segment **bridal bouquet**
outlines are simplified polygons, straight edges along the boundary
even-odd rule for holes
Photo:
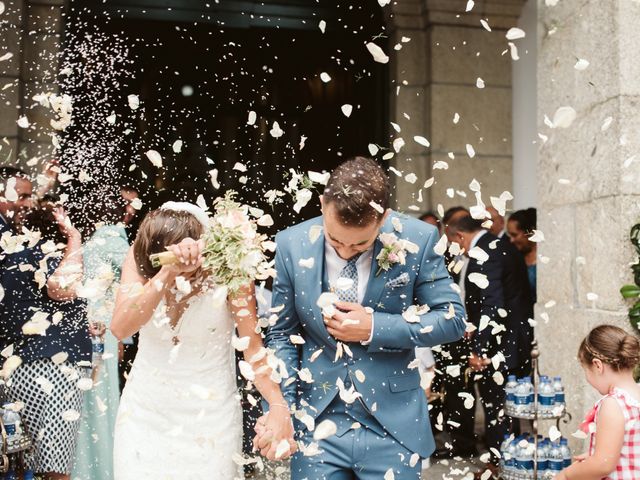
[[[234,200],[236,192],[230,190],[226,195],[215,200],[214,205],[215,214],[209,219],[208,225],[202,237],[204,242],[203,257],[203,268],[209,272],[211,278],[215,284],[226,287],[230,293],[236,292],[243,286],[256,280],[264,280],[273,274],[273,270],[266,256],[266,250],[275,250],[275,244],[269,241],[266,235],[258,233],[258,220],[250,215],[253,209]],[[156,267],[177,262],[172,252],[162,252],[150,256],[152,264]]]

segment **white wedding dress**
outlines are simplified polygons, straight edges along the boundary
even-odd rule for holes
[[[216,306],[213,298],[215,289],[190,299],[188,305],[176,327],[172,328],[161,304],[152,318],[140,331],[138,352],[120,402],[115,429],[114,462],[115,480],[188,480],[192,479],[233,480],[242,478],[242,468],[235,462],[242,453],[242,414],[236,381],[235,354],[231,342],[234,327],[231,315],[226,305]],[[173,337],[179,337],[179,346],[174,345]]]

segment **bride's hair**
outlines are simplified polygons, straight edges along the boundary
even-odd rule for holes
[[[162,209],[158,209],[148,213],[141,224],[133,246],[134,256],[138,271],[144,278],[151,278],[160,270],[152,266],[149,256],[166,250],[166,246],[178,243],[187,237],[197,239],[201,237],[204,227],[196,217],[187,212]]]

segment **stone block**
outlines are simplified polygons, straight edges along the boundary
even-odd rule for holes
[[[459,155],[466,155],[466,144],[472,144],[477,155],[494,156],[512,156],[512,92],[510,88],[498,88],[486,87],[480,90],[474,86],[465,86],[433,84],[431,88],[431,122],[432,148],[437,151],[445,152],[452,151]],[[454,113],[461,115],[458,124],[453,123]]]
[[[543,305],[549,301],[554,301],[560,304],[574,307],[577,303],[575,281],[578,269],[581,268],[576,260],[577,254],[577,247],[575,209],[575,205],[565,205],[553,208],[538,209],[537,226],[544,234],[546,240],[538,245],[538,258],[545,257],[549,260],[545,263],[538,260],[537,265],[537,288],[538,304]]]
[[[21,47],[21,30],[17,27],[2,27],[0,30],[0,55],[4,55],[11,52],[13,56],[7,60],[0,62],[0,75],[5,76],[18,77],[20,70],[20,62],[22,57],[20,49]]]
[[[393,76],[397,83],[401,84],[405,80],[409,86],[424,85],[429,81],[429,64],[428,59],[429,49],[429,36],[427,32],[418,30],[413,30],[397,29],[394,33],[392,40],[389,44],[389,50],[394,52],[395,59]],[[396,44],[403,45],[400,51],[394,51],[393,49]],[[401,42],[402,37],[408,37],[411,41],[404,43]]]
[[[431,161],[429,155],[421,155],[409,156],[401,154],[393,158],[390,163],[394,168],[402,172],[402,177],[390,172],[389,175],[395,186],[393,197],[397,209],[415,215],[419,211],[408,210],[409,205],[414,205],[420,207],[420,211],[426,210],[429,204],[429,192],[423,189],[422,196],[422,201],[419,201],[419,190],[423,188],[424,183],[430,176],[430,169]],[[414,173],[419,179],[413,184],[407,182],[403,177],[410,173]]]
[[[431,59],[432,79],[433,83],[449,83],[458,84],[462,83],[475,86],[478,77],[482,78],[488,86],[511,86],[511,58],[509,54],[503,55],[503,51],[509,48],[503,31],[497,31],[489,32],[478,26],[476,28],[434,25],[431,31]]]
[[[58,72],[59,57],[60,45],[59,46],[60,39],[58,34],[34,34],[28,35],[25,41],[24,55],[22,66],[22,78],[26,81],[32,81],[42,79],[46,79],[50,80],[55,78]]]
[[[5,7],[6,9],[2,16],[3,21],[6,21],[8,25],[20,27],[22,26],[23,10],[25,7],[26,2],[23,0],[14,0],[7,2],[5,0]],[[2,30],[6,29],[7,27],[3,25]]]
[[[402,87],[398,95],[395,95],[395,89],[392,93],[392,121],[398,124],[401,128],[401,132],[397,133],[391,127],[389,130],[393,138],[400,136],[405,140],[405,145],[401,151],[403,153],[412,155],[425,153],[425,148],[414,141],[413,137],[417,135],[423,136],[429,138],[430,134],[428,121],[429,117],[428,111],[429,101],[427,94],[429,90],[421,87]],[[407,119],[404,114],[406,114],[411,118]]]
[[[469,185],[474,178],[481,184],[482,198],[485,204],[490,205],[490,196],[498,196],[505,190],[511,191],[512,185],[512,159],[508,157],[477,156],[472,159],[467,157],[459,156],[452,160],[442,153],[433,152],[431,156],[432,163],[443,161],[447,162],[449,166],[448,170],[438,169],[432,170],[431,174],[435,178],[435,183],[430,189],[431,200],[434,207],[438,204],[442,204],[445,210],[453,206],[461,205],[468,207],[476,204],[475,194],[469,190]],[[447,189],[454,188],[454,198],[447,196]],[[458,192],[464,192],[461,196]]]
[[[27,31],[35,31],[41,33],[61,33],[63,28],[62,15],[62,8],[54,5],[47,5],[31,4],[27,6]]]
[[[576,206],[575,230],[576,254],[586,259],[586,265],[578,266],[575,284],[576,288],[576,305],[581,308],[614,311],[624,311],[629,304],[620,296],[619,290],[622,285],[634,282],[629,265],[637,260],[637,255],[629,240],[629,230],[640,218],[640,196],[625,195],[600,198]],[[587,295],[591,291],[599,296],[595,301],[587,301]]]
[[[18,130],[19,128],[16,122],[19,116],[18,111],[18,106],[20,105],[19,92],[19,87],[13,78],[0,77],[0,85],[4,85],[8,83],[13,83],[12,87],[6,89],[0,92],[0,137],[13,137],[18,135]]]

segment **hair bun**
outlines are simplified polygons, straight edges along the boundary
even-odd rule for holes
[[[640,363],[640,342],[636,336],[628,334],[620,341],[617,359],[621,369],[633,368]]]

